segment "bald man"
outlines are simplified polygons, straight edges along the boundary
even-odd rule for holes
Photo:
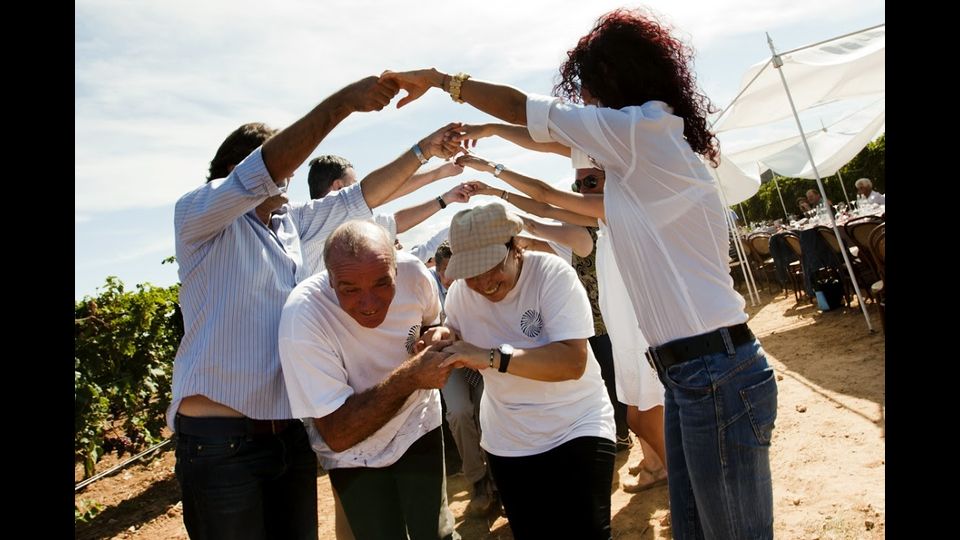
[[[356,539],[388,538],[458,538],[446,497],[439,388],[444,385],[452,368],[438,367],[449,354],[437,351],[447,344],[440,344],[413,355],[413,346],[425,328],[438,320],[440,306],[435,282],[425,266],[415,257],[395,250],[385,229],[369,221],[350,221],[337,228],[327,239],[323,250],[327,269],[300,283],[291,293],[283,309],[279,331],[279,350],[293,414],[310,420],[317,431],[311,442],[338,495]]]

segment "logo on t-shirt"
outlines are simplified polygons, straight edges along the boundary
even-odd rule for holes
[[[539,312],[533,309],[525,311],[521,317],[520,324],[522,332],[527,336],[533,338],[537,337],[541,333],[543,326],[542,318]]]
[[[407,338],[405,343],[408,354],[414,354],[414,347],[419,339],[421,326],[420,324],[416,324],[409,329]]]

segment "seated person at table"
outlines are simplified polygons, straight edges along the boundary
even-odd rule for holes
[[[819,205],[822,204],[821,197],[818,191],[814,189],[811,189],[806,192],[806,198],[811,208],[815,208]],[[826,203],[827,207],[831,206],[832,202],[828,199],[826,199]]]
[[[796,202],[799,210],[801,219],[808,211],[812,210],[811,206],[807,201],[807,199],[803,197],[799,197]]]
[[[872,181],[868,178],[860,178],[854,183],[858,193],[858,201],[864,200],[868,203],[879,205],[885,205],[885,195],[873,190]]]

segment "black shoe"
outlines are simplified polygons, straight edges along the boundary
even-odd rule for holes
[[[628,432],[628,434],[622,437],[618,436],[616,444],[616,451],[618,452],[627,451],[631,449],[633,445],[633,442]]]

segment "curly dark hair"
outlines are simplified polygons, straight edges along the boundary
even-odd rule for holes
[[[576,46],[567,53],[567,60],[560,66],[558,80],[553,90],[554,94],[575,103],[582,103],[581,89],[585,89],[604,106],[618,109],[655,100],[663,101],[672,107],[675,114],[684,120],[684,136],[694,151],[708,159],[716,167],[719,162],[719,144],[714,134],[708,129],[706,119],[708,114],[717,110],[710,102],[709,98],[697,89],[694,75],[690,68],[693,60],[693,49],[670,35],[670,28],[656,19],[652,14],[621,8],[601,16],[591,31],[580,39]]]

